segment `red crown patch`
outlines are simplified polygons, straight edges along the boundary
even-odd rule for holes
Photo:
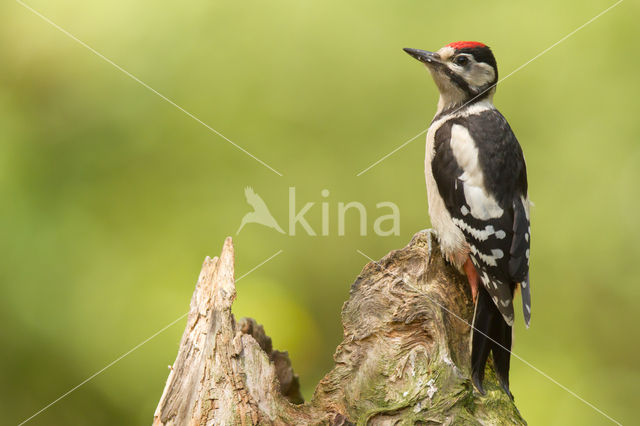
[[[486,45],[482,43],[473,41],[460,41],[456,42],[452,42],[446,46],[451,47],[457,50],[462,49],[469,48],[486,47]]]

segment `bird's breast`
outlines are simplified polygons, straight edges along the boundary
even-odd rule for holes
[[[435,151],[434,141],[436,132],[446,120],[435,120],[427,131],[425,163],[425,176],[428,199],[428,208],[431,224],[437,233],[440,243],[441,248],[446,258],[451,262],[459,269],[461,269],[469,253],[469,248],[463,233],[454,223],[451,216],[446,207],[443,199],[438,189],[432,170],[432,163]]]

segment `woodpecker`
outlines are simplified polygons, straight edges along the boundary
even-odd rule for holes
[[[432,225],[436,231],[445,258],[467,276],[475,306],[471,340],[471,361],[472,381],[480,393],[484,394],[483,381],[486,361],[491,352],[499,382],[507,394],[512,397],[509,387],[509,371],[514,315],[513,300],[516,287],[521,288],[525,325],[529,326],[531,315],[529,272],[530,245],[531,241],[527,176],[523,152],[507,121],[492,103],[498,78],[497,64],[490,47],[478,42],[462,41],[448,44],[435,52],[405,48],[405,52],[424,64],[435,82],[440,93],[436,114],[427,132],[425,171],[429,212]]]

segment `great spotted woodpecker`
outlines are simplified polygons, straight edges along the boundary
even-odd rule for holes
[[[464,41],[449,44],[435,52],[406,48],[406,52],[423,63],[430,72],[440,92],[437,112],[427,132],[425,171],[431,222],[437,232],[443,252],[448,261],[466,273],[475,303],[471,349],[472,379],[477,389],[484,394],[483,384],[485,365],[490,351],[500,384],[509,396],[509,368],[514,316],[513,300],[516,287],[521,286],[525,324],[529,326],[531,311],[529,276],[530,236],[529,205],[525,162],[522,150],[507,121],[492,103],[498,78],[497,63],[489,47],[481,43]]]

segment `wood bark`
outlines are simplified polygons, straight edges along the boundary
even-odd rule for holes
[[[444,261],[432,230],[418,232],[406,247],[391,252],[379,261],[368,263],[352,285],[349,298],[342,308],[343,340],[334,353],[335,366],[318,384],[311,401],[303,403],[299,388],[299,380],[293,370],[287,353],[273,350],[271,339],[254,319],[235,320],[230,310],[236,294],[234,282],[234,253],[231,239],[227,238],[219,258],[205,259],[191,302],[190,312],[179,350],[154,416],[154,425],[294,425],[329,424],[333,425],[366,424],[376,425],[449,424],[489,425],[498,424],[526,424],[513,402],[501,389],[496,379],[491,362],[487,366],[484,397],[474,390],[470,380],[470,325],[474,311],[466,278]]]

